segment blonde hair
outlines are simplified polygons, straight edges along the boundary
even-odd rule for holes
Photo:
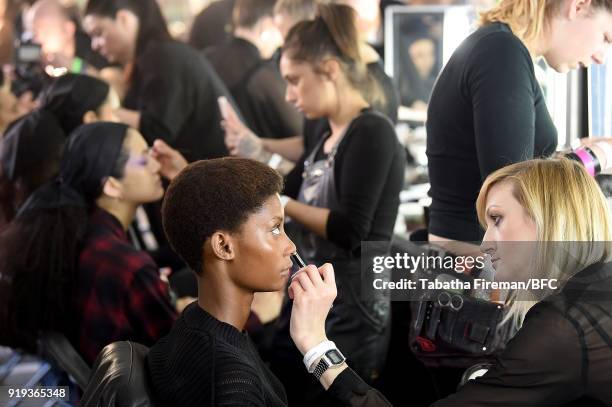
[[[541,37],[547,25],[552,17],[557,14],[565,0],[502,0],[499,4],[493,8],[480,14],[480,26],[498,22],[504,23],[509,25],[513,33],[526,42],[529,43]],[[612,0],[591,0],[591,7],[594,9],[605,9],[612,12]]]
[[[478,218],[482,226],[486,228],[486,199],[492,187],[501,183],[510,183],[514,197],[521,205],[530,219],[535,223],[540,250],[535,270],[543,272],[548,278],[554,278],[565,281],[583,268],[592,264],[609,260],[612,256],[612,236],[608,204],[599,186],[580,164],[566,158],[536,159],[518,163],[502,168],[489,175],[481,188],[476,204]],[[533,296],[526,298],[519,298],[515,292],[508,300],[509,310],[504,321],[512,320],[516,328],[520,327],[528,310],[536,303]],[[561,250],[551,250],[560,246]],[[586,242],[578,244],[571,242]]]

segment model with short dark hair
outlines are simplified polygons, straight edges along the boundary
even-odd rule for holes
[[[171,183],[163,204],[164,227],[173,248],[196,272],[198,280],[198,300],[185,308],[169,334],[151,348],[147,357],[147,366],[157,405],[170,406],[220,406],[287,407],[287,398],[282,384],[261,359],[249,336],[244,330],[255,293],[285,289],[292,264],[291,256],[297,248],[284,232],[284,213],[279,194],[283,185],[280,176],[268,166],[249,159],[223,158],[197,162],[186,167]],[[292,310],[292,336],[298,349],[304,353],[327,339],[321,327],[336,294],[334,271],[329,263],[318,268],[311,265],[299,270],[292,280],[289,297],[295,300]],[[337,404],[348,406],[364,390],[372,397],[385,400],[379,393],[365,385],[343,361],[319,374],[320,383],[336,398]],[[324,299],[323,310],[311,308],[313,300],[308,298],[314,284],[324,290],[324,295],[318,295],[318,299]],[[319,318],[311,317],[316,310]]]

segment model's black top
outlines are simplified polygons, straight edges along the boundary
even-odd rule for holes
[[[267,406],[285,406],[287,402],[283,386],[262,361],[247,334],[226,323],[219,321],[200,307],[196,302],[188,306],[176,322],[169,334],[161,339],[150,349],[147,359],[147,365],[156,398],[156,404],[166,406],[228,406],[232,405]]]
[[[264,60],[255,46],[251,43],[243,39],[232,37],[229,41],[221,45],[206,49],[204,53],[234,98],[248,126],[260,137],[275,138],[293,137],[302,134],[303,115],[298,112],[295,108],[285,101],[286,85],[274,61]]]
[[[217,96],[230,96],[224,85],[204,56],[185,44],[171,41],[149,43],[145,50],[136,60],[131,83],[123,104],[127,108],[140,111],[141,115],[139,130],[150,144],[157,138],[163,139],[186,156],[189,161],[225,156],[229,154],[223,140],[224,134],[220,124],[222,118],[218,107]]]
[[[481,241],[482,235],[475,209],[475,202],[483,180],[492,172],[508,164],[551,154],[555,151],[557,143],[557,133],[546,107],[542,92],[536,78],[532,59],[526,47],[504,24],[494,23],[481,28],[467,38],[455,52],[438,78],[429,103],[427,127],[427,153],[431,188],[429,193],[432,198],[429,232],[447,238],[466,241]]]
[[[171,407],[176,406],[185,407],[218,406],[287,407],[287,399],[283,386],[261,359],[249,337],[232,326],[216,319],[200,307],[196,302],[188,306],[176,322],[170,333],[150,349],[147,358],[147,368],[155,398],[156,405]],[[367,395],[372,398],[385,400],[377,391],[369,387],[350,369],[346,369],[338,376],[330,393],[339,399],[339,405],[353,406],[353,399]]]
[[[332,242],[345,249],[358,253],[362,241],[390,241],[399,207],[399,194],[404,184],[405,156],[392,124],[386,117],[370,109],[366,109],[352,121],[339,145],[334,163],[334,173],[340,209],[331,208],[326,228],[327,238]],[[322,126],[323,122],[313,122],[314,126],[305,126],[305,154],[286,178],[285,194],[294,198],[298,196],[304,168],[304,160],[315,146],[307,140],[317,140],[330,134],[329,124]]]

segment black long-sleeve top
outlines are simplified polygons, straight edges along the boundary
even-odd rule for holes
[[[146,361],[148,373],[157,405],[168,407],[237,406],[266,407],[287,407],[287,399],[283,386],[261,359],[255,347],[246,333],[241,332],[234,327],[218,320],[194,303],[186,307],[169,334],[150,349]],[[352,399],[366,395],[383,399],[378,392],[368,386],[349,368],[339,375],[330,391],[339,401],[339,405],[353,406]]]
[[[340,208],[331,208],[326,227],[327,238],[340,247],[358,253],[362,241],[390,241],[399,207],[399,194],[404,184],[405,157],[392,124],[386,117],[367,108],[349,125],[339,145],[334,164],[334,174]],[[304,160],[313,149],[316,141],[330,133],[329,123],[314,121],[304,127],[305,152],[292,171],[287,175],[284,193],[296,199],[302,183],[302,173],[304,169]]]
[[[482,236],[475,209],[475,202],[483,180],[492,172],[511,163],[552,154],[557,146],[557,133],[546,106],[542,92],[536,78],[532,59],[527,49],[505,24],[495,23],[481,28],[467,38],[455,52],[439,77],[433,90],[428,109],[427,134],[427,154],[431,187],[429,194],[432,199],[429,228],[430,233],[455,240],[480,241]]]
[[[204,54],[218,74],[232,95],[244,118],[248,127],[261,137],[274,138],[283,138],[296,136],[302,134],[303,115],[299,112],[285,100],[286,85],[275,62],[271,60],[264,60],[255,45],[241,38],[233,37],[222,45],[205,49]]]
[[[224,142],[224,134],[220,124],[222,118],[218,107],[217,98],[221,96],[229,96],[229,93],[205,57],[185,44],[173,41],[155,41],[148,44],[145,50],[136,60],[133,70],[131,83],[123,103],[126,108],[139,111],[141,115],[139,129],[142,134],[150,144],[157,138],[163,139],[186,156],[189,161],[229,155]]]

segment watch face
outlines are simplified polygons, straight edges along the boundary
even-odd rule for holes
[[[326,355],[332,363],[332,364],[336,365],[340,364],[344,361],[344,357],[335,349],[333,349],[326,352]]]

